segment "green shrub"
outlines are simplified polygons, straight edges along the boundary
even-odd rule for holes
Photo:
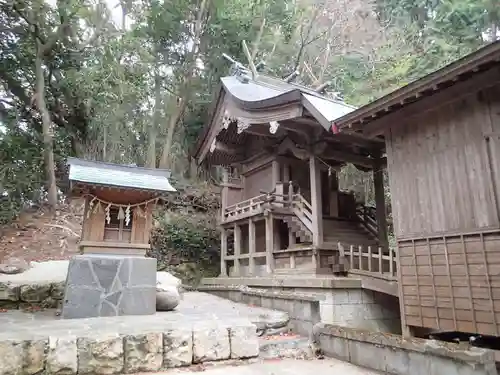
[[[220,237],[216,227],[215,214],[189,212],[185,210],[178,212],[167,210],[159,213],[156,219],[156,225],[151,234],[151,250],[148,255],[157,259],[158,263],[158,270],[164,270],[169,271],[189,285],[196,285],[204,277],[215,276],[219,273],[220,257]]]

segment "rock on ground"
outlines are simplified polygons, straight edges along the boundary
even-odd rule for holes
[[[21,273],[29,269],[30,265],[29,263],[24,260],[20,258],[16,258],[12,257],[5,260],[1,263],[0,264],[0,273],[9,274],[16,274]]]
[[[178,289],[174,285],[170,287],[164,287],[164,289],[158,288],[156,290],[156,311],[170,311],[176,308],[180,301],[180,295]]]

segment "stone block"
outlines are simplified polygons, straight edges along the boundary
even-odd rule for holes
[[[409,373],[409,358],[408,353],[402,350],[397,349],[389,347],[387,347],[385,361],[385,372],[392,374],[405,374]]]
[[[106,375],[123,373],[124,361],[123,339],[117,334],[115,335],[107,335],[89,338],[78,338],[77,342],[78,354],[78,374]]]
[[[153,372],[157,371],[162,367],[163,357],[163,337],[162,333],[147,333],[145,334],[129,335],[124,338],[124,369],[126,373],[147,372]]]
[[[51,297],[56,300],[62,300],[64,297],[64,293],[65,283],[54,283],[51,285],[51,289],[50,296]]]
[[[231,350],[230,357],[234,359],[243,358],[248,358],[257,357],[259,354],[259,343],[258,338],[256,332],[256,326],[250,323],[248,324],[243,324],[235,326],[231,326],[229,329],[229,333],[230,349]]]
[[[193,362],[197,363],[209,361],[213,361],[229,359],[231,351],[230,350],[229,333],[226,327],[219,325],[208,325],[203,324],[197,325],[193,328]]]
[[[80,318],[127,315],[153,315],[156,311],[156,259],[134,256],[129,256],[98,254],[85,254],[73,257],[69,264],[67,281],[65,288],[63,308],[61,314],[63,318]]]
[[[383,351],[386,349],[372,344],[359,341],[350,340],[348,344],[350,358],[350,362],[356,365],[363,367],[368,368],[379,371],[385,371],[385,363]]]
[[[312,321],[312,318],[311,303],[307,301],[295,300],[293,302],[293,317],[296,319],[306,321]]]
[[[78,369],[77,338],[74,336],[66,336],[64,337],[49,337],[48,344],[48,350],[46,364],[46,368],[47,374],[68,375],[72,375],[76,374]]]
[[[369,290],[362,290],[362,302],[365,304],[372,304],[376,302],[374,296],[373,291]]]
[[[352,289],[348,291],[349,304],[361,304],[363,303],[362,294],[364,292],[360,289]]]
[[[20,288],[20,295],[19,299],[24,302],[33,303],[40,303],[46,299],[50,296],[51,284],[31,284],[29,285],[22,285]]]
[[[19,341],[7,340],[3,341],[0,341],[0,375],[18,375],[21,371],[23,363],[23,343]]]
[[[18,285],[14,285],[10,283],[4,283],[0,282],[0,301],[18,301],[19,299],[19,292],[20,288]]]
[[[348,341],[344,338],[342,338],[326,335],[319,335],[319,343],[321,348],[326,355],[345,361],[349,361],[350,358],[349,353]]]
[[[163,357],[163,366],[166,368],[172,368],[191,365],[193,360],[193,332],[189,329],[177,329],[164,332],[163,337],[163,346],[164,350]]]
[[[344,289],[334,289],[333,292],[333,303],[336,305],[348,304],[349,302],[349,294],[348,290]]]
[[[411,370],[412,375],[430,375],[430,370],[431,362],[437,359],[436,357],[422,353],[412,351],[408,351],[409,361],[409,367]],[[445,373],[440,373],[443,374]]]
[[[36,374],[40,372],[45,369],[47,351],[48,343],[48,339],[42,339],[40,340],[28,340],[23,343],[23,356],[22,371],[23,375],[32,375]]]

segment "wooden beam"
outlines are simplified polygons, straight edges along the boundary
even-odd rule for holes
[[[500,68],[494,68],[479,74],[474,78],[456,84],[449,88],[444,88],[441,91],[430,96],[425,97],[414,103],[408,104],[402,108],[398,109],[364,125],[362,124],[352,126],[352,130],[361,130],[362,134],[367,137],[373,137],[377,135],[384,135],[385,129],[391,126],[398,126],[411,121],[412,117],[421,115],[426,112],[433,110],[446,104],[455,101],[464,96],[473,95],[477,92],[486,88],[497,85],[500,81]]]
[[[249,237],[248,235],[249,245],[249,271],[250,275],[254,275],[255,271],[255,262],[254,255],[256,252],[256,231],[255,222],[251,219],[249,219],[249,225],[248,229]]]
[[[217,150],[225,153],[229,155],[236,155],[241,154],[241,151],[237,148],[234,147],[237,145],[229,145],[221,141],[216,140],[215,142],[215,146],[211,152],[215,152]]]
[[[386,215],[385,197],[384,184],[384,170],[382,165],[380,161],[376,163],[376,167],[373,171],[373,176],[375,196],[376,208],[376,218],[378,230],[378,237],[380,245],[387,248],[388,246],[387,222]]]
[[[274,258],[273,254],[274,248],[274,220],[273,215],[269,213],[265,219],[265,225],[266,233],[265,231],[266,245],[266,270],[268,274],[272,274],[274,270]]]
[[[345,151],[336,150],[329,148],[323,153],[316,155],[324,159],[350,163],[364,167],[372,170],[375,166],[375,161],[373,158],[369,158],[361,155]]]
[[[240,264],[241,248],[242,242],[241,229],[240,225],[236,224],[234,226],[234,272],[235,276],[240,276]]]
[[[227,230],[223,228],[221,228],[221,244],[220,265],[221,269],[220,273],[220,277],[228,277],[227,272],[226,259],[225,259],[227,255]]]
[[[312,225],[313,229],[312,233],[313,241],[313,246],[320,246],[323,241],[323,224],[321,186],[321,175],[320,170],[316,156],[310,156],[309,160],[310,178],[311,196],[312,218]]]

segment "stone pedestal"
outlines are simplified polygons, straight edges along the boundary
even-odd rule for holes
[[[147,315],[154,314],[156,310],[156,259],[134,256],[98,254],[86,254],[76,256],[70,260],[61,315],[64,319],[131,315]]]

